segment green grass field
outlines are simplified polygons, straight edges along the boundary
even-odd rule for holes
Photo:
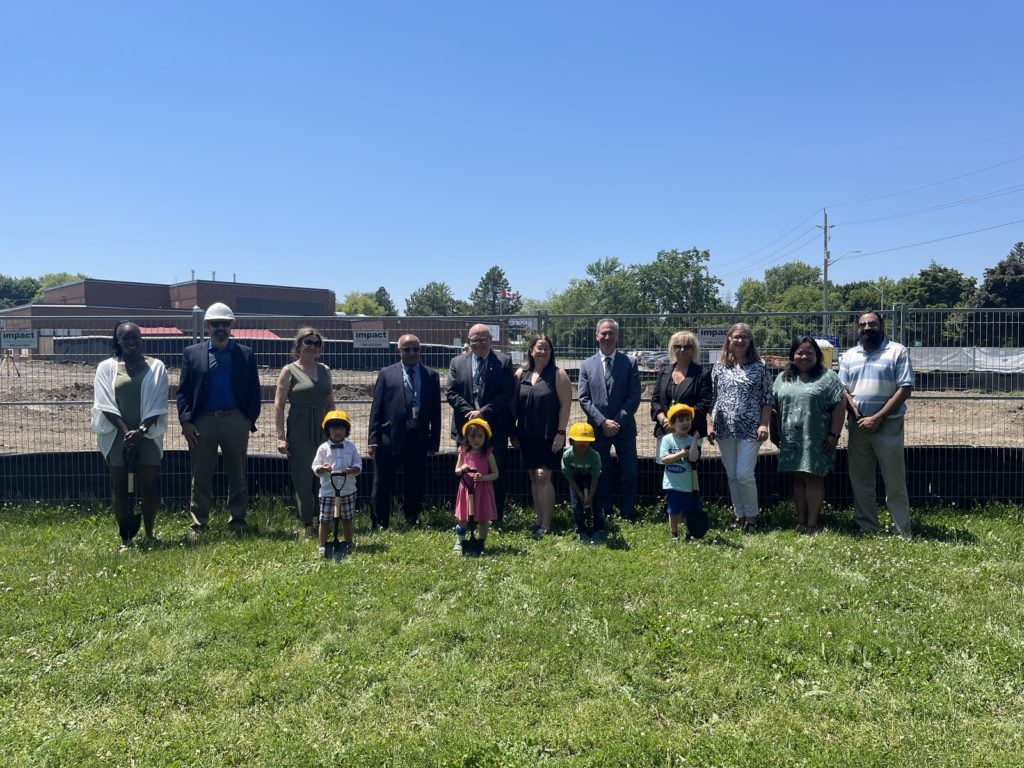
[[[85,509],[0,509],[0,763],[4,766],[777,766],[1019,766],[1024,764],[1024,523],[1019,507],[920,513],[917,540],[853,536],[848,516],[827,515],[834,527],[812,539],[790,532],[786,510],[776,510],[770,530],[754,536],[713,531],[704,543],[671,543],[652,509],[648,522],[618,528],[605,547],[583,549],[568,534],[530,541],[525,512],[517,513],[480,560],[453,556],[446,518],[438,512],[423,530],[371,534],[357,525],[358,552],[342,564],[315,560],[315,544],[297,538],[284,510],[254,510],[255,533],[241,540],[213,531],[198,545],[183,546],[184,516],[166,513],[157,521],[160,544],[118,555],[114,519]]]

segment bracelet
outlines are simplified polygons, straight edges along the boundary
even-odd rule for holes
[[[566,430],[564,429],[560,429],[555,433],[558,435],[565,436],[566,434]]]

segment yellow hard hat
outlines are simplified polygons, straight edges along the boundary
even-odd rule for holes
[[[571,425],[568,434],[568,439],[580,442],[591,442],[595,441],[595,434],[593,428],[589,423],[583,422],[579,422]]]
[[[351,423],[347,414],[347,413],[341,410],[333,410],[326,413],[322,421],[322,427],[325,431],[331,422],[339,421],[344,423],[349,431],[351,431]]]
[[[484,430],[488,438],[492,438],[492,431],[487,421],[482,418],[477,417],[469,420],[462,426],[461,433],[464,438],[468,429],[472,425],[477,426]]]
[[[687,415],[692,421],[695,416],[695,411],[693,407],[687,404],[680,403],[676,403],[669,408],[666,415],[668,422],[672,423],[675,418],[680,415]]]

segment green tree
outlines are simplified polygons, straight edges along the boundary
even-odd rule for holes
[[[952,268],[942,266],[932,260],[929,266],[921,270],[918,275],[900,280],[898,287],[900,296],[899,300],[903,301],[910,307],[950,307],[965,306],[975,289],[975,280]]]
[[[39,288],[39,282],[35,278],[27,277],[16,278],[0,274],[0,308],[6,308],[31,303]]]
[[[515,314],[519,312],[522,306],[522,302],[518,294],[514,293],[504,272],[499,266],[492,266],[482,277],[477,286],[469,296],[468,304],[471,313],[485,315]]]
[[[634,311],[662,314],[678,314],[720,311],[724,306],[717,294],[723,284],[721,280],[710,275],[706,266],[711,256],[709,251],[692,248],[683,252],[676,249],[659,251],[652,263],[635,265],[632,269],[640,294],[641,304]]]
[[[466,305],[454,297],[450,288],[445,282],[431,281],[421,288],[414,291],[406,300],[406,316],[451,316],[465,313]]]
[[[1006,257],[994,266],[985,270],[981,284],[974,294],[972,304],[977,307],[1003,308],[1008,307],[1024,307],[1024,242],[1017,242]]]
[[[380,286],[372,295],[377,304],[384,310],[384,314],[388,316],[397,316],[398,312],[388,292],[384,286]]]
[[[88,279],[88,275],[81,273],[58,272],[56,273],[47,273],[38,278],[39,287],[33,299],[34,302],[41,302],[46,289],[70,283]]]
[[[347,294],[342,301],[338,302],[336,306],[338,312],[343,312],[347,315],[356,315],[381,316],[385,315],[385,309],[375,300],[375,294],[371,293],[354,291]]]

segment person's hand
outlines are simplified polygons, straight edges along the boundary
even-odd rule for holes
[[[518,450],[520,449],[520,440],[515,436],[510,436],[510,442],[513,449]]]
[[[559,452],[565,447],[566,436],[562,434],[556,434],[556,435],[552,443],[552,452],[555,453]]]
[[[710,445],[716,445],[717,438],[714,429],[709,429],[707,435],[707,439]]]
[[[371,445],[367,447],[367,455],[371,458],[375,458],[376,449],[376,445]]]
[[[618,422],[607,418],[602,424],[602,431],[606,437],[613,437],[618,433],[621,427]]]
[[[333,467],[331,463],[325,463],[321,464],[318,470],[319,473],[329,473],[332,471]]]
[[[467,421],[472,419],[481,417],[482,411],[478,410],[470,410],[467,415]]]
[[[878,425],[878,419],[874,416],[866,416],[858,419],[857,424],[858,428],[868,432],[873,432],[877,431]]]
[[[838,436],[831,433],[826,436],[824,443],[824,451],[827,453],[832,453],[835,449],[838,442]]]
[[[756,435],[759,442],[763,442],[769,438],[769,428],[764,425],[759,425],[757,429]]]
[[[355,466],[350,466],[343,470],[343,474],[350,476],[356,474],[358,470]]]
[[[191,447],[195,447],[198,443],[199,437],[199,433],[193,422],[188,422],[182,423],[182,433],[185,438],[187,443]]]
[[[288,451],[288,447],[287,442],[285,438],[278,438],[277,445],[277,449],[279,453],[287,455]]]

